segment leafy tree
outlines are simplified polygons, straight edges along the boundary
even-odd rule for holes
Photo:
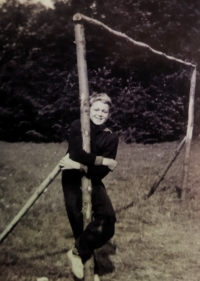
[[[66,2],[56,2],[54,10],[45,8],[42,4],[20,3],[16,0],[9,0],[0,7],[0,79],[1,83],[0,94],[0,130],[1,140],[12,141],[62,141],[67,138],[69,125],[73,119],[79,117],[78,82],[76,66],[76,50],[74,40],[74,24],[72,18],[75,13],[79,12],[99,20],[116,30],[122,31],[136,40],[142,41],[157,49],[182,59],[197,63],[199,59],[198,42],[200,26],[200,8],[197,0],[187,1],[165,0],[160,3],[154,0],[126,1],[122,0],[100,1],[73,0]],[[148,51],[134,46],[100,28],[86,23],[87,59],[90,91],[107,92],[112,97],[114,104],[113,114],[109,124],[128,142],[136,141],[141,142],[152,142],[178,139],[186,130],[189,84],[191,69],[187,67],[152,54]],[[200,100],[198,95],[196,101],[195,131],[197,136],[200,132],[199,114]],[[199,76],[198,74],[197,93],[199,88]]]

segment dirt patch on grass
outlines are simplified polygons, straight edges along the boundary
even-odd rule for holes
[[[97,252],[100,269],[101,280],[116,280],[123,281],[132,280],[175,281],[181,280],[200,281],[200,224],[199,220],[200,210],[200,194],[199,190],[200,176],[200,141],[196,140],[192,143],[191,162],[189,180],[189,188],[185,202],[178,197],[178,191],[181,186],[183,168],[184,150],[180,155],[155,193],[150,199],[144,201],[144,195],[148,193],[152,183],[169,159],[178,144],[177,142],[151,145],[131,144],[120,143],[119,148],[117,169],[107,177],[104,181],[117,213],[116,233],[111,241]],[[66,260],[66,253],[73,242],[72,234],[65,211],[64,203],[59,175],[12,232],[0,246],[0,281],[29,281],[36,281],[37,277],[45,276],[52,280],[74,280]],[[67,143],[57,144],[10,143],[0,142],[1,155],[0,166],[0,214],[1,220],[0,231],[2,232],[14,216],[22,207],[44,179],[48,175],[64,154],[67,148]]]

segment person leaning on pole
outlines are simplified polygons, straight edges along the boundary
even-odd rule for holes
[[[90,96],[91,153],[87,153],[83,150],[82,145],[81,127],[80,120],[76,120],[72,122],[70,130],[68,151],[66,156],[62,158],[59,164],[62,170],[62,184],[64,195],[66,209],[75,240],[74,246],[68,251],[67,255],[72,271],[77,278],[82,279],[84,274],[83,271],[83,265],[93,254],[95,249],[102,247],[114,234],[114,227],[116,220],[115,213],[113,207],[102,180],[108,173],[116,168],[117,164],[115,160],[118,144],[118,136],[105,126],[105,124],[111,114],[112,101],[105,92],[100,94],[94,94]],[[81,179],[83,175],[91,179],[92,185],[92,211],[93,219],[84,230],[83,228],[82,203]],[[97,273],[97,263],[95,259],[95,279],[99,280]]]

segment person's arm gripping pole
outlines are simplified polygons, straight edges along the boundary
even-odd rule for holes
[[[85,42],[84,29],[82,21],[82,16],[79,14],[75,14],[73,18],[75,25],[75,36],[77,52],[77,61],[79,84],[80,103],[81,111],[81,128],[82,134],[83,148],[86,152],[90,152],[90,133],[89,98],[88,80],[87,73],[86,53]],[[88,225],[92,218],[92,210],[91,195],[92,189],[91,180],[90,180],[84,176],[82,179],[82,209],[84,224],[84,229]],[[84,281],[94,281],[94,267],[93,258],[92,258],[86,262],[84,266]]]

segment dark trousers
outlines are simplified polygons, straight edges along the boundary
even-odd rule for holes
[[[82,192],[80,188],[81,184],[81,178],[75,182],[67,180],[67,174],[64,170],[62,177],[62,183],[66,208],[68,216],[72,229],[75,239],[75,245],[79,253],[83,260],[83,262],[90,258],[93,253],[95,249],[99,248],[105,244],[114,234],[114,227],[116,219],[114,210],[111,202],[108,196],[105,188],[102,182],[97,183],[93,183],[92,196],[92,203],[93,219],[83,231],[83,218],[81,210],[82,210]]]

